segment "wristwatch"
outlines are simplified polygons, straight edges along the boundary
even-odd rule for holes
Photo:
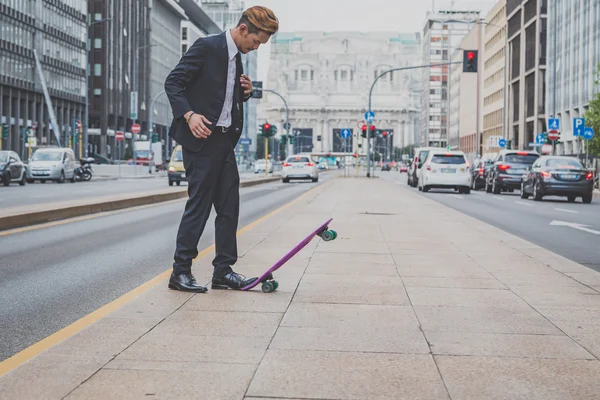
[[[190,124],[189,123],[189,121],[191,118],[195,113],[193,112],[189,115],[190,116],[186,118],[186,123]]]

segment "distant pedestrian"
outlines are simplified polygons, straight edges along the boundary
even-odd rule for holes
[[[206,292],[207,288],[199,285],[191,272],[192,261],[198,256],[198,244],[213,205],[216,211],[215,230],[216,255],[213,262],[212,288],[225,288],[239,289],[257,278],[247,279],[230,268],[238,259],[236,235],[239,217],[239,176],[234,149],[241,135],[244,119],[243,104],[252,96],[252,82],[243,72],[240,53],[246,54],[266,43],[279,28],[278,20],[270,9],[256,5],[246,10],[235,28],[218,35],[197,39],[166,79],[165,90],[173,111],[173,120],[169,135],[181,145],[189,195],[177,234],[173,268],[169,283],[170,289],[194,292]]]

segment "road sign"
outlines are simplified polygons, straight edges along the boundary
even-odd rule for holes
[[[351,131],[349,129],[345,128],[346,129],[342,129],[340,133],[340,136],[344,139],[350,138],[351,134]]]
[[[505,147],[507,142],[506,141],[505,139],[500,139],[498,142],[499,146],[503,148]]]
[[[285,122],[283,125],[283,127],[286,131],[287,130],[291,129],[291,124],[289,122]]]
[[[592,127],[586,127],[584,131],[584,139],[589,140],[590,140],[594,137],[595,133]]]
[[[252,91],[252,98],[259,99],[260,99],[264,96],[262,96],[263,92],[262,87],[263,82],[261,81],[252,81],[253,90]]]
[[[574,118],[573,121],[573,134],[575,137],[582,136],[584,135],[585,123],[585,122],[584,118]]]
[[[141,128],[139,124],[136,123],[132,125],[131,130],[134,134],[136,134],[140,132]]]
[[[541,150],[542,154],[551,154],[552,152],[552,145],[548,144],[543,144]]]
[[[555,141],[559,139],[560,137],[560,135],[558,131],[552,129],[548,131],[548,139],[552,141]]]
[[[124,138],[124,133],[122,131],[118,131],[115,133],[115,137],[117,141],[122,141]]]
[[[535,144],[543,144],[544,142],[544,135],[542,134],[537,134],[535,140]]]
[[[245,145],[251,145],[252,141],[250,138],[241,138],[239,141],[240,144]]]
[[[137,118],[138,100],[137,91],[132,91],[130,95],[130,118],[135,120]]]
[[[369,122],[373,122],[375,116],[374,112],[370,111],[367,111],[365,114],[365,119]]]
[[[549,129],[554,130],[560,130],[560,120],[557,118],[549,118],[548,121],[548,125]]]

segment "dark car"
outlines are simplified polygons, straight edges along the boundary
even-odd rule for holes
[[[390,164],[383,164],[381,170],[382,171],[391,171],[391,169]]]
[[[521,188],[521,179],[524,174],[528,172],[530,168],[541,155],[535,151],[503,150],[499,154],[494,160],[494,165],[488,171],[485,184],[486,192],[490,193],[499,194],[503,191],[507,191],[512,192]]]
[[[537,201],[541,201],[544,196],[552,195],[557,196],[566,196],[569,202],[574,202],[577,197],[582,197],[583,203],[590,204],[593,196],[594,173],[586,169],[579,160],[573,157],[563,156],[542,156],[534,163],[529,171],[522,178],[521,197],[526,199],[531,195]]]
[[[19,183],[21,186],[25,185],[27,172],[26,167],[16,152],[7,150],[5,151],[0,151],[0,180],[4,186],[9,186],[11,182]]]
[[[470,169],[471,177],[471,190],[478,190],[486,187],[486,177],[489,170],[493,165],[492,160],[488,160],[478,159],[473,164]]]

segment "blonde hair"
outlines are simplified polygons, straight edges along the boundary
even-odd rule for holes
[[[271,35],[277,32],[279,28],[279,22],[273,11],[268,8],[261,6],[254,6],[244,11],[237,26],[244,24],[248,26],[249,33],[258,33],[258,31],[263,31]]]

